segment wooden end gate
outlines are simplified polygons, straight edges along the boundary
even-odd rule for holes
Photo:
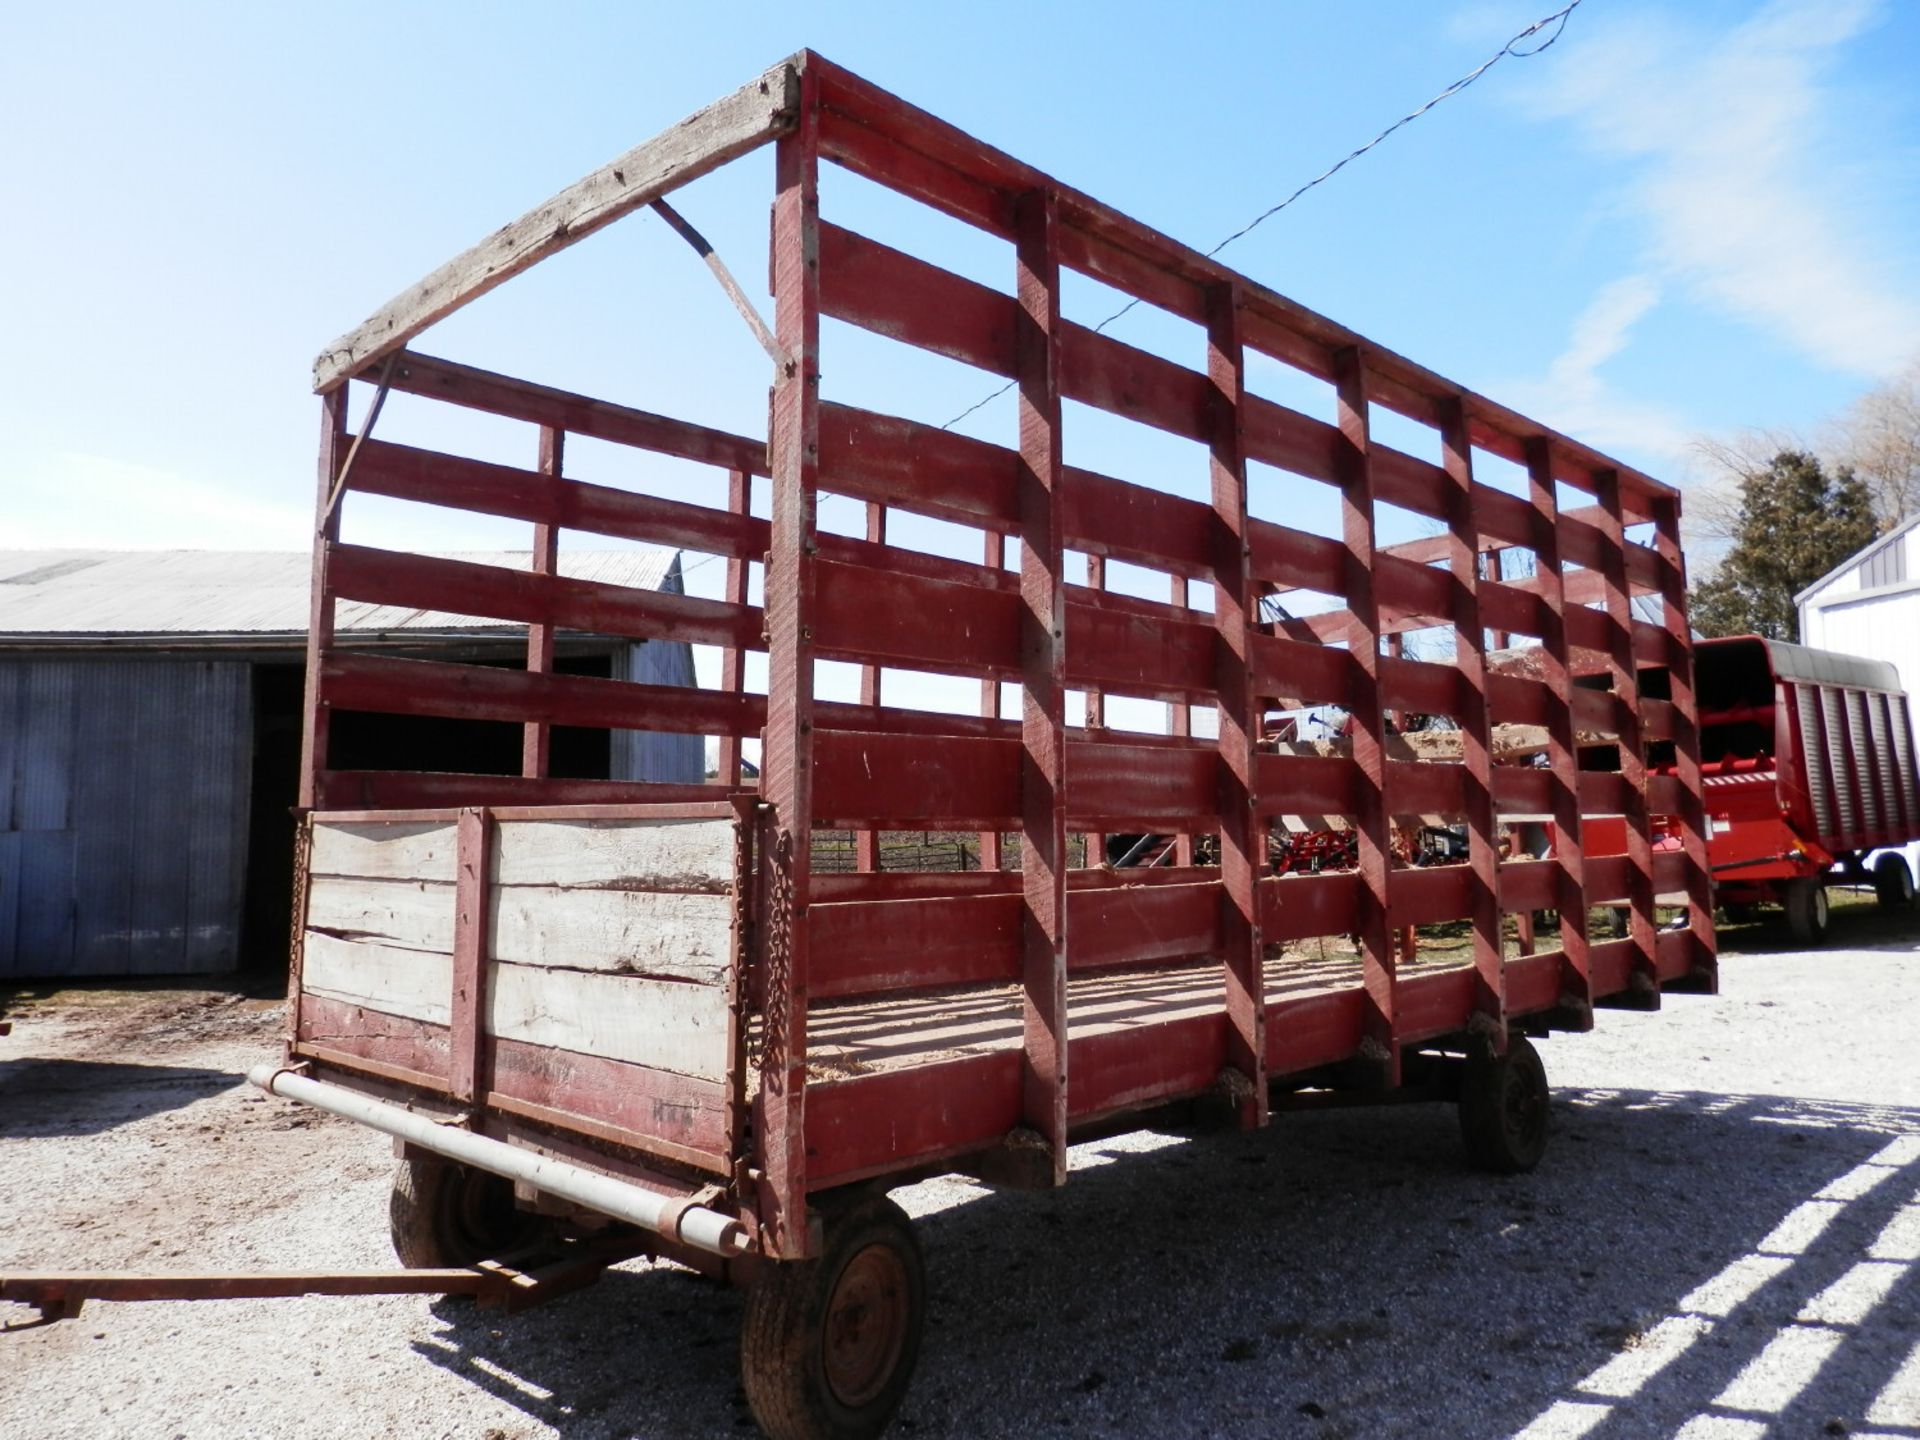
[[[1218,1099],[1247,1126],[1299,1095],[1457,1095],[1475,1157],[1506,1169],[1533,1164],[1545,1131],[1545,1079],[1522,1032],[1588,1028],[1600,1001],[1655,1007],[1662,988],[1712,989],[1715,970],[1677,492],[1416,366],[806,52],[583,180],[432,274],[322,354],[314,376],[324,405],[306,733],[303,953],[281,1093],[364,1099],[385,1129],[410,1111],[465,1122],[439,1127],[570,1172],[516,1180],[520,1201],[579,1220],[612,1212],[579,1196],[580,1177],[616,1177],[657,1250],[726,1264],[753,1283],[743,1360],[756,1415],[776,1435],[873,1434],[891,1415],[911,1371],[922,1297],[918,1251],[884,1184],[955,1167],[1044,1186],[1065,1180],[1070,1138],[1168,1103]],[[772,406],[765,442],[435,359],[408,347],[435,320],[584,236],[761,145],[774,146]],[[822,395],[822,320],[842,321],[1014,382],[1018,429],[996,444]],[[342,709],[522,723],[521,776],[334,770],[328,721]],[[1003,284],[980,284],[832,223],[818,204],[825,161],[1012,245]],[[529,626],[525,671],[379,657],[334,645],[335,606],[354,601],[466,613]],[[340,543],[341,506],[365,494],[524,521],[534,556],[528,573]],[[720,736],[720,781],[701,788],[552,778],[546,741],[556,724]],[[725,556],[725,600],[637,592],[556,574],[560,528]],[[721,688],[682,690],[555,673],[553,636],[569,628],[721,646]],[[396,391],[525,423],[524,463],[485,463],[374,438],[380,400]],[[1074,405],[1107,412],[1206,447],[1195,472],[1138,484],[1063,463]],[[710,505],[573,480],[563,458],[578,435],[712,466]],[[1075,271],[1191,324],[1191,353],[1172,360],[1062,318],[1064,274]],[[1335,816],[1356,835],[1352,869],[1275,874],[1268,836],[1300,815]],[[976,832],[980,868],[948,873],[880,869],[886,831]],[[504,1172],[496,1151],[452,1153],[408,1134],[407,1203]],[[1464,823],[1467,861],[1414,867],[1395,857],[1394,818],[1407,814]],[[894,703],[888,670],[977,679],[979,714],[943,714]],[[1340,706],[1351,740],[1314,749],[1267,739],[1270,712]],[[1250,356],[1328,387],[1329,414],[1301,414],[1249,382]],[[1392,723],[1412,711],[1454,720],[1459,759],[1420,759]],[[977,563],[898,542],[910,514],[972,530]],[[1099,863],[1112,833],[1171,836],[1170,863],[1124,870]],[[1496,766],[1489,736],[1505,724],[1545,727],[1545,766]],[[1288,527],[1289,498],[1318,486],[1338,497],[1337,535]],[[816,873],[812,838],[826,827],[859,832],[857,872]],[[1514,956],[1503,917],[1557,911],[1556,946]],[[1165,702],[1164,734],[1100,724],[1113,696]],[[1464,920],[1465,949],[1408,959],[1397,934]],[[860,703],[817,697],[813,667],[829,659],[863,667]],[[412,1264],[475,1259],[433,1227],[395,1236]],[[1624,854],[1582,856],[1582,816],[1624,817]],[[1517,816],[1555,825],[1552,859],[1504,853]],[[822,495],[864,502],[864,533],[832,534],[816,520]],[[1382,543],[1384,507],[1430,519],[1437,538]],[[1452,636],[1449,663],[1406,657],[1401,639],[1423,629]],[[1383,411],[1418,426],[1427,457],[1374,438]],[[1625,939],[1589,937],[1594,905],[1630,907]],[[1538,641],[1515,673],[1493,663],[1490,634]],[[1151,571],[1166,599],[1120,593],[1108,570]],[[376,392],[359,434],[348,431],[349,381]],[[741,740],[762,740],[758,790],[740,782]],[[749,650],[768,655],[767,694],[744,688]],[[1685,897],[1680,928],[1656,927],[1655,898]],[[1526,579],[1485,560],[1506,549],[1533,557]],[[791,1331],[824,1310],[840,1318],[795,1348]],[[770,515],[748,504],[759,476],[771,478]],[[1655,852],[1656,820],[1684,842]]]

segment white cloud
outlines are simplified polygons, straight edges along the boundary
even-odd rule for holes
[[[1882,7],[1873,0],[1776,0],[1715,40],[1667,20],[1629,17],[1589,34],[1527,92],[1536,111],[1573,121],[1594,150],[1632,163],[1626,207],[1645,227],[1646,262],[1654,272],[1695,299],[1779,337],[1824,367],[1871,378],[1891,373],[1911,357],[1920,326],[1920,309],[1874,239],[1877,220],[1870,192],[1852,190],[1842,174],[1849,156],[1835,124],[1824,74],[1840,49],[1870,29]]]
[[[305,549],[311,542],[311,514],[308,505],[264,500],[152,467],[96,455],[68,452],[19,465],[5,487],[4,509],[0,509],[0,545],[7,548],[222,549]]]
[[[0,548],[306,550],[312,545],[313,521],[309,492],[269,499],[154,467],[98,455],[68,452],[0,467],[13,473],[0,489]],[[412,551],[525,550],[532,541],[527,523],[356,494],[344,503],[342,537],[352,542]]]
[[[1660,285],[1646,274],[1629,274],[1602,287],[1574,321],[1565,346],[1540,380],[1508,382],[1496,391],[1520,409],[1605,451],[1628,451],[1667,462],[1668,466],[1684,466],[1689,445],[1689,429],[1676,414],[1661,406],[1622,396],[1610,385],[1602,369],[1626,348],[1635,325],[1660,301]]]

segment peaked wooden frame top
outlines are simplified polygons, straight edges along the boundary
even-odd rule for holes
[[[313,364],[313,389],[322,394],[369,373],[430,326],[514,276],[634,211],[792,130],[801,122],[802,73],[814,72],[816,104],[834,118],[876,131],[924,160],[919,174],[888,173],[885,183],[1009,240],[1017,228],[1004,194],[1046,189],[1058,196],[1063,261],[1204,326],[1208,287],[1225,282],[1239,287],[1259,347],[1331,382],[1339,351],[1365,346],[1369,400],[1429,425],[1443,425],[1455,404],[1465,405],[1472,444],[1523,465],[1530,442],[1551,444],[1556,478],[1593,495],[1595,469],[1617,474],[1628,521],[1650,519],[1653,502],[1677,498],[1677,490],[1405,358],[978,140],[807,49],[775,65],[756,79],[616,158],[436,269],[323,350]],[[826,144],[822,154],[859,172],[860,146]]]

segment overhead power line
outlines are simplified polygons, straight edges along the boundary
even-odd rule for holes
[[[1571,0],[1563,8],[1536,21],[1514,35],[1484,62],[1390,125],[1204,253],[1207,259],[1215,256],[1389,138],[1393,134],[1474,83],[1505,58],[1525,59],[1542,53],[1559,40],[1571,15],[1585,0]],[[1016,381],[1010,381],[943,424],[941,429],[949,429],[1015,387]],[[1096,333],[1102,332],[1143,302],[1135,297],[1093,328]],[[1545,39],[1525,49],[1525,43],[1549,29]]]

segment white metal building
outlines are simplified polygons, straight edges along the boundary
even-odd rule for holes
[[[1920,516],[1877,539],[1796,596],[1802,645],[1889,661],[1897,667],[1908,694],[1920,693]]]
[[[1915,517],[1863,548],[1796,596],[1802,645],[1893,663],[1909,696],[1920,696],[1920,517]],[[1920,874],[1920,843],[1903,849],[1910,870]]]

